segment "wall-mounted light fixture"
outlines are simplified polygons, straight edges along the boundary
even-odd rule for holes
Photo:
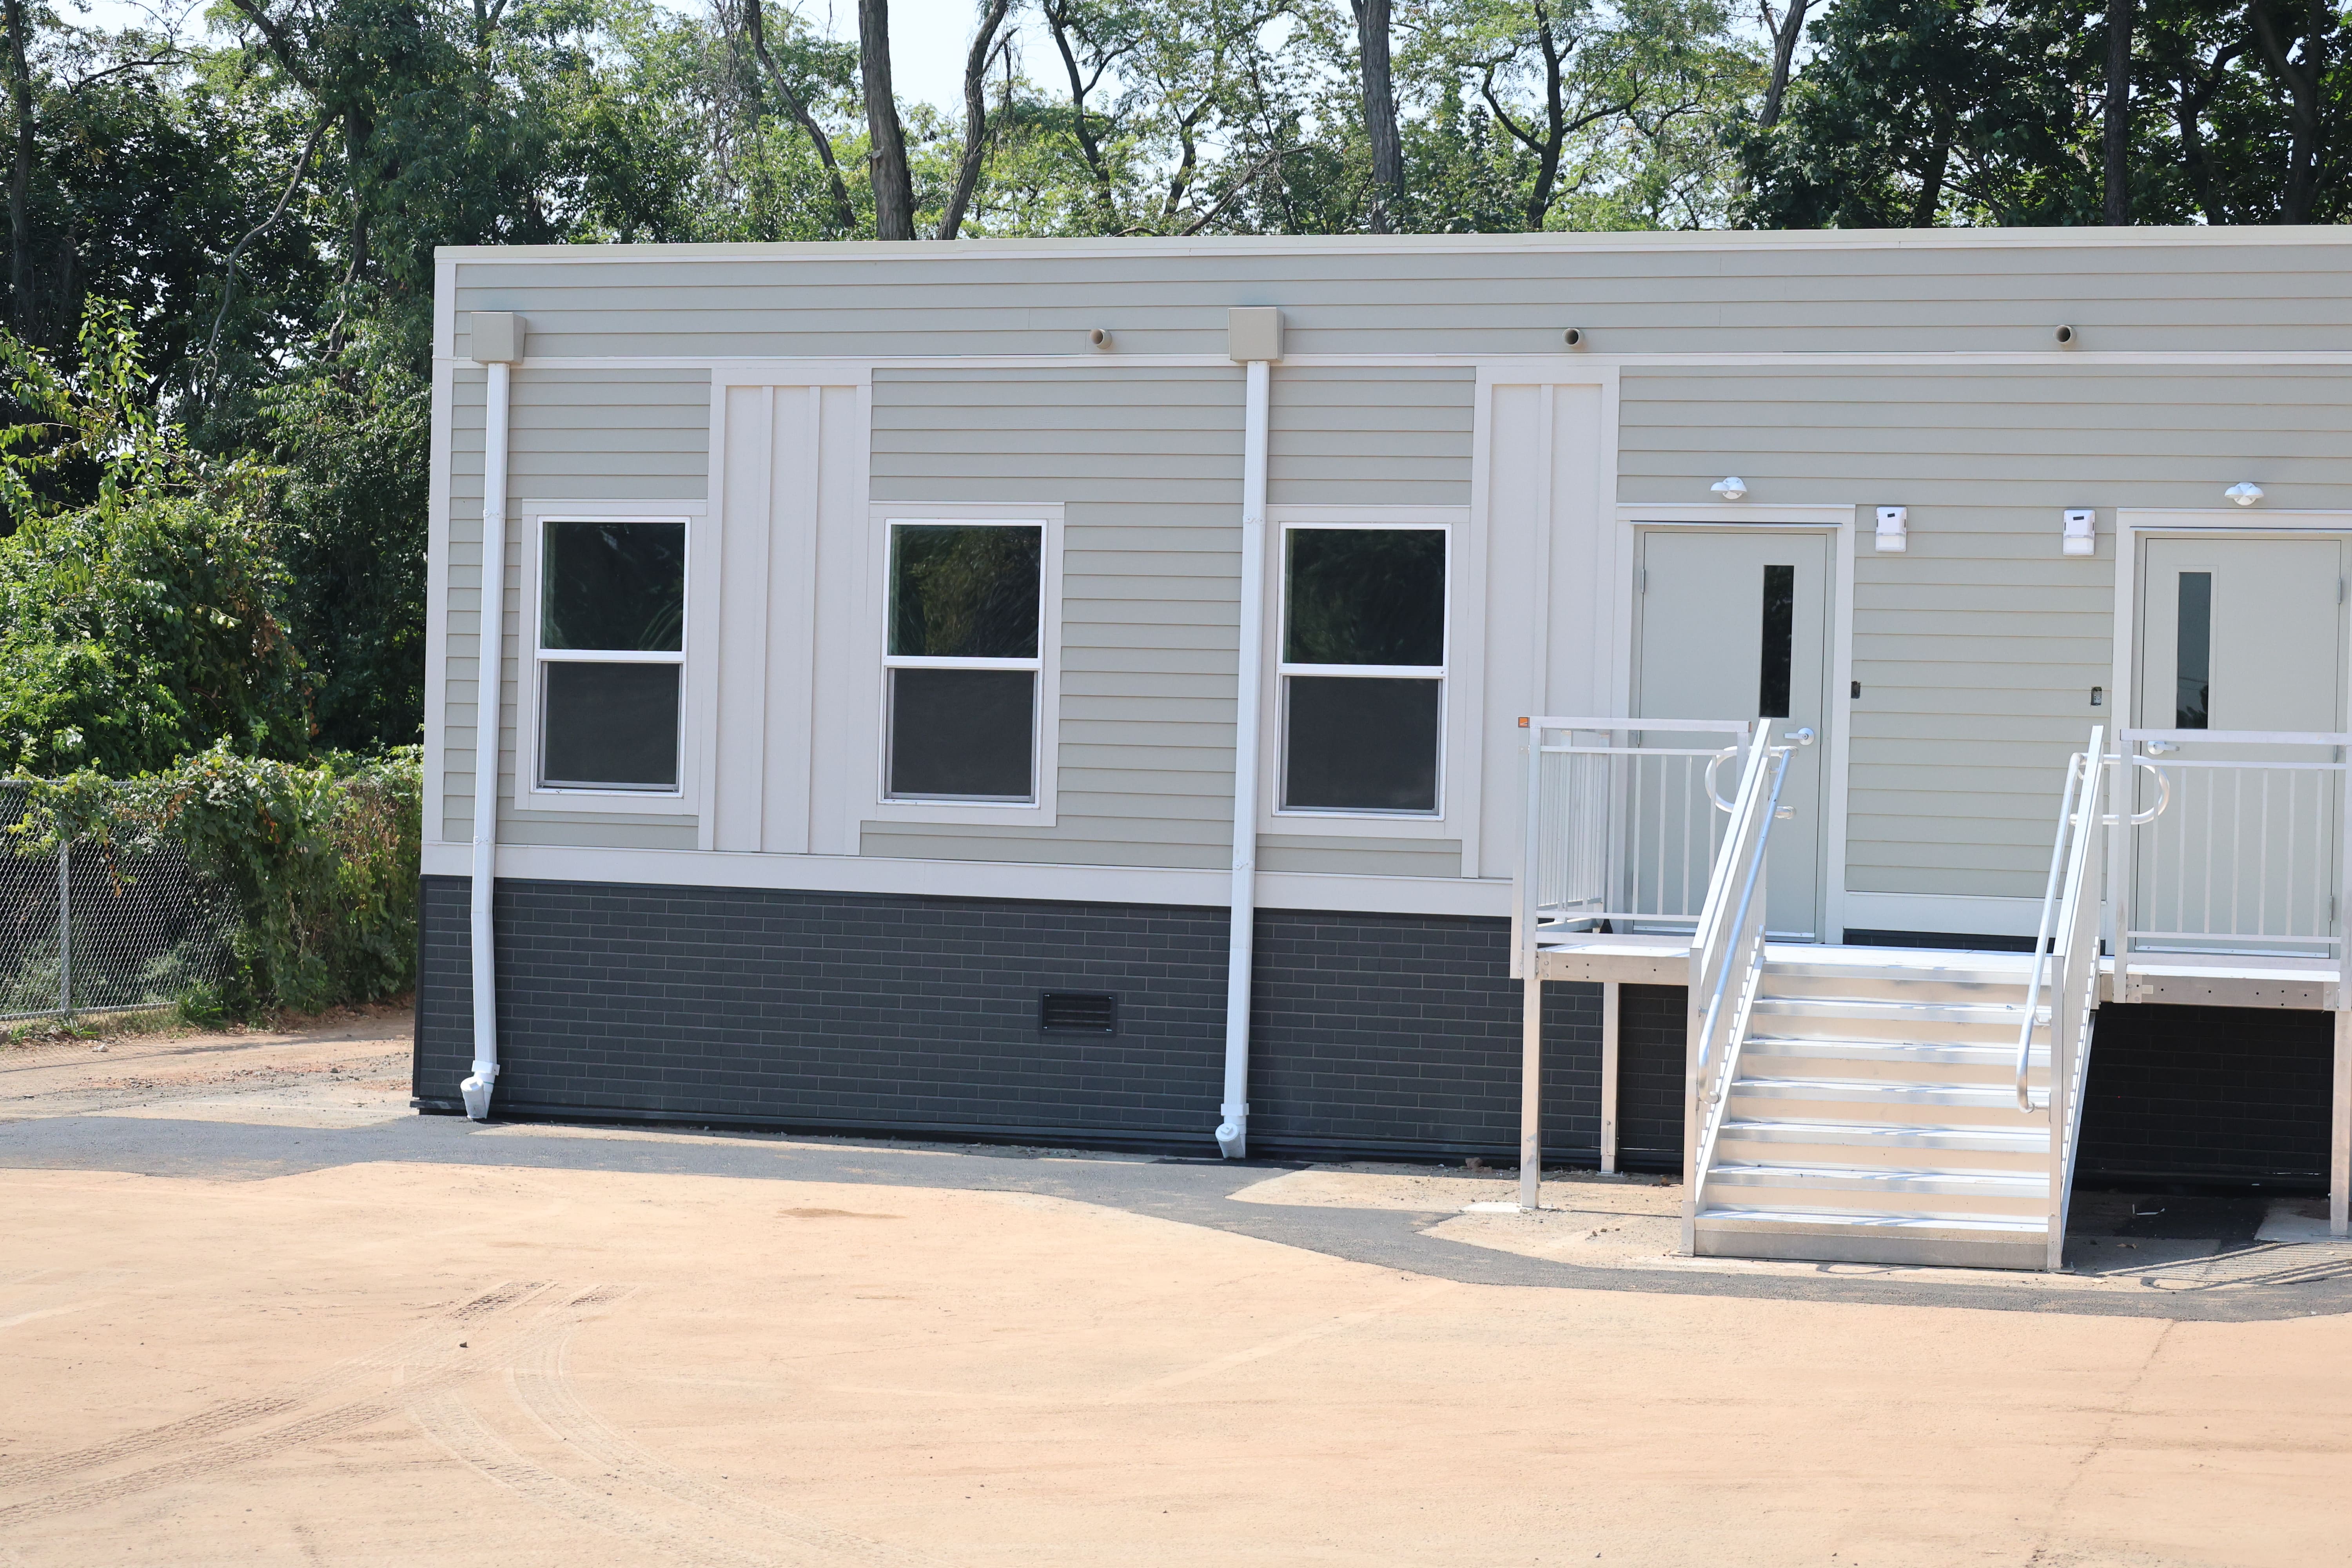
[[[2096,553],[2095,512],[2088,509],[2069,509],[2063,512],[2062,553],[2070,556],[2087,556]]]
[[[1097,350],[1108,350],[1112,343],[1112,334],[1108,330],[1098,328],[1089,330],[1087,336],[1091,345]]]
[[[2224,493],[2226,497],[2241,507],[2250,507],[2263,499],[2264,491],[2260,486],[2251,481],[2242,481],[2229,488]]]
[[[1730,476],[1719,480],[1710,487],[1711,491],[1725,500],[1735,501],[1741,500],[1749,492],[1744,479],[1737,476]]]
[[[1875,549],[1881,552],[1905,552],[1907,548],[1907,508],[1899,506],[1882,506],[1875,510]]]

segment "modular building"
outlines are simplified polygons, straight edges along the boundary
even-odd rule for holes
[[[1687,1171],[1693,1249],[2016,1262],[2063,1235],[2063,1191],[2084,1179],[2329,1187],[2345,1201],[2347,1073],[2339,1035],[2352,467],[2352,234],[2322,229],[2090,229],[448,248],[437,258],[418,1106],[481,1111],[1249,1153],[1514,1157]]]

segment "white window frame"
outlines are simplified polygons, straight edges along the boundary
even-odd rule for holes
[[[877,657],[874,702],[872,788],[864,811],[875,822],[1052,826],[1057,818],[1063,523],[1061,505],[920,504],[876,505],[870,510],[873,531],[866,647]],[[892,540],[898,526],[1028,526],[1041,529],[1040,591],[1037,657],[1027,659],[961,658],[892,655],[889,648]],[[1033,798],[1022,802],[892,796],[889,792],[890,670],[910,668],[1029,669],[1036,678],[1032,738]]]
[[[520,665],[516,693],[513,803],[520,810],[691,818],[705,810],[702,731],[712,707],[710,647],[715,647],[715,627],[703,625],[717,599],[708,574],[714,561],[704,503],[611,503],[550,501],[520,504],[519,605],[514,629]],[[681,647],[676,654],[544,648],[541,602],[546,524],[563,521],[681,523],[686,529],[685,598]],[[681,668],[677,788],[668,791],[548,786],[539,782],[547,667],[553,663],[674,663]]]
[[[1267,809],[1260,825],[1279,824],[1276,831],[1294,831],[1315,822],[1345,822],[1351,836],[1381,824],[1390,836],[1456,837],[1449,828],[1449,785],[1454,745],[1454,637],[1461,615],[1459,530],[1466,520],[1456,509],[1298,507],[1271,508],[1269,542],[1275,553],[1268,577],[1274,599],[1271,702],[1272,742],[1265,753],[1274,760],[1267,773]],[[1440,665],[1397,666],[1301,664],[1287,661],[1289,536],[1295,531],[1436,531],[1444,535],[1444,642]],[[1435,810],[1419,811],[1286,806],[1289,685],[1294,676],[1434,680],[1440,687],[1435,767]]]

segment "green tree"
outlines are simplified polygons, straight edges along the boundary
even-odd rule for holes
[[[2333,223],[2352,216],[2345,147],[2352,104],[2347,17],[2340,6],[2268,0],[2157,0],[2095,6],[2041,0],[1839,0],[1813,25],[1814,56],[1791,80],[1778,124],[1756,127],[1739,148],[1745,184],[1737,221],[1756,227],[2086,224],[2121,214],[2138,223]]]
[[[80,370],[68,374],[13,334],[0,335],[0,362],[12,400],[30,416],[0,431],[0,501],[18,525],[0,544],[0,770],[53,773],[89,767],[118,774],[154,770],[219,742],[249,754],[300,758],[310,750],[310,726],[301,662],[277,614],[282,580],[257,514],[258,468],[249,460],[209,463],[146,408],[138,341],[119,303],[94,304],[79,331]],[[95,498],[69,505],[44,496],[41,481],[77,464],[96,470]]]

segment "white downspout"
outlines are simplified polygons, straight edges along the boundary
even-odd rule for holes
[[[1246,1158],[1255,889],[1255,884],[1265,620],[1270,362],[1281,356],[1281,315],[1272,308],[1231,310],[1228,353],[1246,365],[1237,690],[1225,1060],[1221,1121],[1214,1133],[1223,1157]]]
[[[487,1120],[499,1065],[496,1007],[493,913],[503,678],[503,595],[508,478],[510,362],[520,357],[524,323],[518,315],[477,311],[471,316],[472,356],[487,368],[478,630],[475,786],[471,873],[471,963],[474,1028],[474,1070],[460,1085],[467,1115],[474,1121]]]

